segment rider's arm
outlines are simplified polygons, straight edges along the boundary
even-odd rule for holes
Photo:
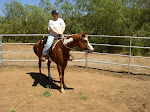
[[[65,31],[65,26],[63,26],[61,32],[59,32],[59,33],[54,30],[55,29],[50,29],[51,32],[53,32],[58,35],[63,35],[64,29]]]
[[[65,27],[63,27],[61,33],[62,35],[65,29]]]
[[[61,34],[57,32],[53,29],[50,29],[51,32],[53,32],[58,35],[62,35]]]
[[[62,27],[61,34],[63,34],[66,26],[64,21],[65,20],[61,19]]]

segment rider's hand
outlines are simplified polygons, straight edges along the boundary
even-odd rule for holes
[[[58,33],[56,34],[62,36],[64,34]]]

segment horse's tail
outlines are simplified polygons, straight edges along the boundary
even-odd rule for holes
[[[35,54],[38,56],[37,49],[36,43],[33,48]]]
[[[39,57],[41,57],[43,49],[42,39],[40,40],[34,45],[33,49],[35,54]]]

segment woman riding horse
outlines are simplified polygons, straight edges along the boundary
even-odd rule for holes
[[[60,81],[61,93],[65,93],[64,88],[66,88],[66,86],[64,82],[64,71],[67,65],[67,61],[68,61],[70,56],[69,53],[69,52],[73,47],[78,46],[82,49],[85,50],[94,51],[94,49],[90,44],[86,35],[86,33],[81,33],[83,34],[75,34],[68,37],[64,39],[58,40],[55,44],[52,49],[52,52],[48,52],[52,54],[50,55],[49,53],[47,58],[48,60],[48,71],[49,79],[53,80],[52,79],[52,78],[50,74],[50,65],[51,61],[55,62],[57,65],[58,70],[59,74]],[[34,46],[34,50],[35,54],[39,57],[39,71],[41,76],[41,58],[44,47],[43,38],[37,42]]]
[[[67,61],[68,61],[70,56],[69,52],[73,47],[78,46],[82,49],[86,50],[93,51],[94,49],[90,44],[86,35],[86,33],[80,34],[75,34],[63,39],[57,41],[54,45],[51,52],[47,52],[51,46],[53,42],[54,38],[60,35],[62,35],[65,29],[65,24],[63,20],[57,17],[59,13],[55,10],[52,11],[52,17],[53,15],[54,19],[49,21],[49,24],[48,29],[50,30],[50,34],[48,37],[47,42],[44,46],[43,38],[37,42],[34,46],[34,51],[37,56],[38,56],[39,60],[39,73],[41,76],[41,65],[42,57],[45,57],[45,55],[47,60],[48,58],[48,75],[50,80],[52,80],[52,78],[50,74],[50,67],[51,61],[55,62],[57,65],[58,70],[59,74],[60,81],[61,93],[65,93],[64,88],[67,88],[64,82],[64,71],[67,65]]]
[[[53,17],[53,19],[49,21],[48,30],[50,30],[50,33],[48,37],[47,42],[45,45],[41,58],[42,60],[42,58],[47,56],[47,52],[50,47],[51,47],[53,42],[55,38],[55,37],[59,37],[62,36],[66,26],[64,21],[62,20],[64,19],[59,18],[59,12],[55,10],[54,9],[51,13]]]

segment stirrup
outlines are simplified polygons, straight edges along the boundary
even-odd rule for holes
[[[74,58],[70,53],[69,60],[69,61],[73,61],[74,59]],[[71,58],[72,58],[72,59],[71,60]]]
[[[73,61],[74,59],[73,57],[72,60],[69,56],[69,61]]]
[[[44,61],[42,62],[46,61],[46,56],[42,56],[41,59],[41,61]]]

